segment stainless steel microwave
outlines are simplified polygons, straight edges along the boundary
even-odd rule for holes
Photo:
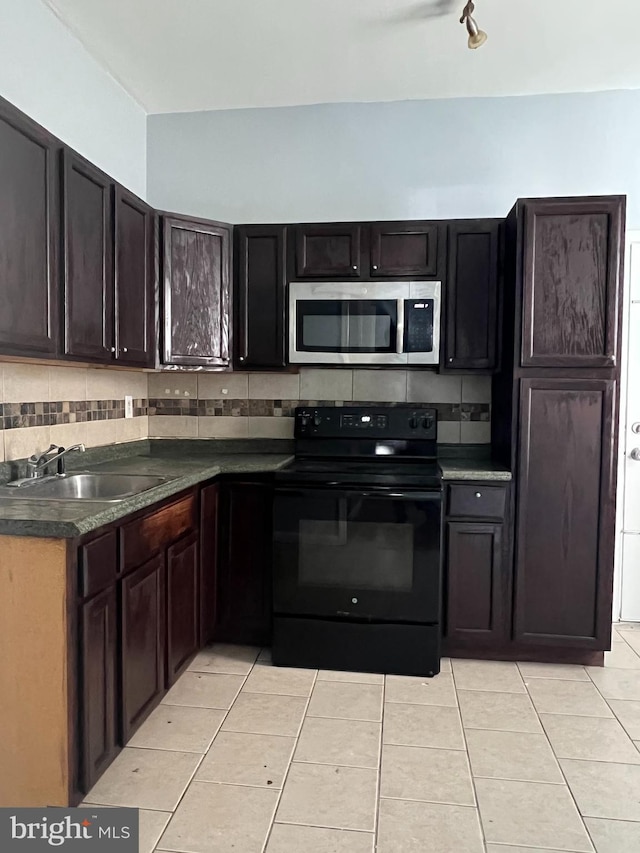
[[[299,364],[380,365],[437,365],[439,361],[441,299],[441,281],[414,282],[320,283],[289,283],[289,362]]]

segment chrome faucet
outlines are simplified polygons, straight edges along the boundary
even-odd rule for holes
[[[62,477],[65,473],[65,456],[71,452],[85,452],[85,445],[80,443],[66,448],[51,444],[47,451],[39,455],[33,454],[27,461],[27,479],[40,478],[44,477],[48,467],[55,462],[57,465],[57,475]],[[50,456],[51,452],[55,452],[55,456]]]

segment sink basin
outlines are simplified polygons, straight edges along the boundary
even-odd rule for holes
[[[4,490],[6,497],[39,500],[58,500],[119,501],[153,488],[166,482],[167,478],[153,475],[145,475],[110,473],[74,473],[40,483],[36,481],[17,488],[8,488]]]

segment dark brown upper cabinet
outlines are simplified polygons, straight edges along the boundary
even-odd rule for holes
[[[234,312],[234,364],[243,369],[270,369],[284,366],[286,362],[286,226],[238,226],[234,229],[235,241],[235,272],[236,278]]]
[[[58,260],[59,221],[58,204],[59,158],[60,143],[6,101],[0,99],[0,280],[2,308],[0,312],[0,353],[18,356],[54,357],[57,353],[59,336],[58,327],[59,287]]]
[[[166,214],[163,219],[163,253],[164,261],[163,310],[163,360],[165,364],[227,367],[229,363],[229,313],[231,246],[231,226],[202,220],[191,220]]]
[[[438,223],[414,221],[412,222],[383,222],[370,225],[370,273],[372,277],[395,277],[414,276],[418,277],[437,276],[439,271],[439,238],[441,227]]]
[[[500,228],[502,220],[473,220],[450,223],[448,235],[448,259],[445,291],[445,317],[444,368],[456,370],[475,370],[494,371],[498,366],[498,319],[500,244]]]
[[[335,224],[307,224],[295,226],[295,270],[298,278],[318,277],[331,278],[358,278],[363,274],[362,265],[362,228],[359,224],[347,223]]]
[[[619,296],[625,216],[625,197],[584,198],[521,200],[523,219],[523,321],[521,363],[523,367],[576,367],[585,368],[610,367],[616,364],[618,349]]]
[[[154,301],[155,285],[154,236],[155,216],[154,211],[137,197],[120,186],[116,186],[114,191],[115,239],[115,361],[151,367],[155,364],[155,330]]]
[[[89,361],[111,361],[115,353],[113,321],[113,242],[112,185],[108,176],[74,153],[65,150],[63,161],[63,226],[64,248],[64,351],[67,356]]]
[[[614,411],[615,380],[535,378],[521,380],[521,393],[518,460],[517,545],[515,580],[515,639],[522,643],[607,649],[611,622],[615,507],[615,440]]]
[[[154,296],[155,292],[154,233],[154,212],[150,207],[73,152],[65,151],[63,167],[63,195],[65,354],[74,358],[90,361],[152,367],[155,362]]]

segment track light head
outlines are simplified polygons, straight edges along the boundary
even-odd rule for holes
[[[468,45],[469,49],[476,49],[480,47],[486,42],[488,37],[486,33],[479,28],[473,14],[475,6],[472,0],[469,0],[464,7],[462,15],[460,19],[460,24],[466,24],[466,28],[468,33]]]

